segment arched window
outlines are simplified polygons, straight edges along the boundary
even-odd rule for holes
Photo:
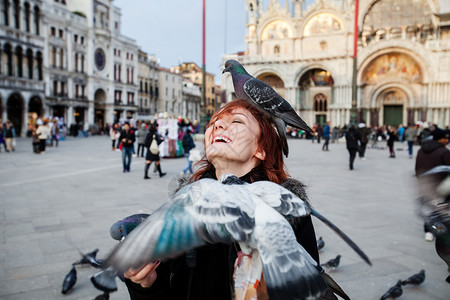
[[[9,13],[8,15],[9,1],[7,0],[0,0],[1,1],[0,4],[1,22],[1,24],[8,26],[9,24]]]
[[[28,78],[31,79],[33,78],[33,63],[34,59],[33,57],[33,53],[31,49],[28,49],[27,52],[27,62],[28,74]]]
[[[12,48],[10,44],[6,44],[4,50],[5,50],[6,66],[6,74],[9,76],[13,76],[13,61],[12,52]]]
[[[56,68],[56,54],[57,50],[54,46],[52,49],[52,67]]]
[[[85,58],[84,60],[84,55],[81,55],[81,72],[84,73],[84,64]]]
[[[78,69],[78,53],[75,53],[74,61],[75,63],[75,70],[77,73]]]
[[[14,25],[16,29],[20,29],[20,4],[19,0],[14,0],[14,2],[12,6],[13,10]]]
[[[17,67],[16,75],[19,77],[23,77],[23,49],[20,47],[16,47],[16,69]]]
[[[24,20],[25,28],[26,32],[30,32],[31,31],[30,26],[30,20],[31,14],[30,5],[28,2],[24,4],[25,10],[24,16]]]
[[[34,18],[35,30],[35,34],[38,35],[40,34],[40,25],[39,27],[40,19],[40,10],[38,6],[35,6],[34,9]]]
[[[61,69],[64,69],[64,51],[62,48],[60,51],[59,61],[59,65]]]
[[[315,96],[314,97],[314,111],[319,112],[326,112],[327,110],[327,99],[325,95],[320,93]]]
[[[280,46],[278,45],[277,44],[274,48],[274,54],[280,54]]]
[[[43,80],[43,57],[41,52],[38,52],[37,55],[37,60],[38,74],[38,78],[39,80]]]

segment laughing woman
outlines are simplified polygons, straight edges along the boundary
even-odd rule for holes
[[[249,183],[265,180],[280,184],[289,189],[303,199],[307,199],[304,189],[304,185],[298,181],[289,177],[285,169],[280,139],[273,125],[271,118],[253,106],[242,100],[236,100],[227,104],[213,115],[205,133],[205,155],[199,163],[198,168],[191,178],[191,182],[205,178],[219,178],[222,174],[231,173]],[[132,300],[147,299],[232,299],[234,292],[233,272],[239,245],[230,245],[216,244],[198,248],[176,258],[162,262],[158,261],[144,266],[137,270],[129,270],[125,273],[126,283]],[[310,216],[295,219],[291,221],[297,240],[318,263],[319,258],[313,225]],[[257,293],[258,299],[266,299],[267,295],[261,283],[253,293]],[[325,296],[319,299],[337,299],[329,289]]]

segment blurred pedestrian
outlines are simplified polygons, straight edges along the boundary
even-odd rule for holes
[[[193,148],[197,147],[196,146],[191,135],[192,133],[191,129],[187,129],[182,139],[182,145],[184,149],[185,156],[187,159],[187,165],[183,170],[181,175],[185,175],[188,170],[192,176],[193,172],[192,166],[193,162],[190,158],[190,152]]]
[[[38,126],[37,124],[33,126],[33,129],[31,133],[32,145],[33,153],[39,154],[40,152],[40,142],[39,137],[37,133],[37,129],[39,125]]]
[[[337,126],[334,126],[332,130],[332,140],[331,138],[332,143],[339,143],[339,130]]]
[[[148,131],[146,128],[146,124],[143,122],[142,122],[139,129],[138,128],[137,135],[138,145],[137,156],[140,157],[138,156],[144,157],[145,144],[145,140],[147,136],[148,132]],[[141,152],[141,156],[140,154]]]
[[[147,149],[145,168],[144,179],[151,179],[148,175],[148,171],[152,163],[155,162],[155,166],[161,178],[167,174],[163,172],[162,173],[160,164],[159,145],[165,140],[158,132],[158,125],[157,121],[151,125],[145,141],[145,145]]]
[[[359,146],[361,138],[359,132],[355,129],[356,128],[352,125],[348,130],[345,136],[347,149],[349,153],[349,169],[352,170],[354,169],[354,162]]]
[[[7,119],[6,124],[4,130],[4,136],[6,143],[6,152],[15,151],[15,147],[14,146],[15,142],[16,134],[14,127],[11,121]]]
[[[371,132],[371,129],[367,128],[366,124],[363,122],[362,122],[358,124],[358,128],[357,130],[361,138],[359,149],[358,147],[359,157],[364,160],[365,160],[365,153],[367,144],[369,140],[369,138],[368,138]]]
[[[109,135],[112,142],[112,151],[114,151],[116,150],[116,146],[118,147],[120,142],[119,139],[120,135],[120,131],[117,123],[114,123],[111,127],[109,131]]]
[[[322,148],[322,151],[329,151],[328,147],[330,138],[330,122],[327,122],[323,129],[323,132],[324,144]]]
[[[134,131],[130,129],[130,124],[127,122],[125,122],[123,128],[123,129],[120,135],[119,140],[122,145],[122,154],[123,172],[130,172],[131,160],[132,160],[133,148],[135,140],[135,136]]]
[[[387,128],[387,134],[388,136],[387,145],[389,149],[390,154],[389,158],[395,158],[394,143],[397,137],[396,130],[394,126],[389,125]]]
[[[432,140],[428,140],[423,143],[417,154],[415,168],[416,176],[419,176],[439,165],[450,165],[450,151],[446,147],[449,141],[448,136],[444,131],[437,127],[431,132]],[[422,189],[422,193],[426,195],[431,194],[432,198],[436,193],[436,189],[439,184],[448,174],[441,173],[433,176],[434,177],[427,176],[426,183],[423,179],[418,183],[424,183],[420,185]],[[424,224],[425,240],[429,241],[433,241],[434,237],[429,228]]]
[[[4,136],[4,125],[0,119],[0,153],[1,151],[1,145],[3,144],[5,151],[7,150],[6,146],[6,142]]]
[[[417,131],[416,126],[412,123],[410,123],[409,122],[408,127],[405,132],[405,138],[408,144],[408,148],[409,158],[412,159],[413,157],[413,146],[417,136]]]
[[[58,147],[58,143],[60,138],[59,133],[60,135],[60,131],[58,126],[57,121],[55,118],[53,121],[53,126],[51,128],[51,146],[53,146],[53,142],[56,141],[55,146]]]
[[[50,133],[48,127],[46,126],[46,122],[43,122],[38,128],[36,132],[37,135],[39,140],[39,153],[41,154],[45,154],[46,145],[46,141]]]

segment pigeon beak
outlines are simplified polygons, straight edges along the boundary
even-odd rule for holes
[[[121,242],[123,242],[125,240],[125,236],[123,236],[120,241]]]
[[[226,67],[222,72],[223,75],[225,72],[229,72],[229,71]]]

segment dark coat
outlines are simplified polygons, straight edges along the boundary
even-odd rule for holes
[[[135,136],[134,129],[131,129],[131,127],[128,131],[122,130],[120,135],[119,140],[123,145],[123,147],[133,147],[133,145],[136,139]],[[124,138],[126,140],[124,144],[123,141]]]
[[[362,140],[361,139],[361,137],[359,133],[355,128],[351,127],[346,134],[346,143],[347,149],[351,150],[354,149],[358,149],[359,145],[358,141]]]
[[[417,154],[415,168],[416,176],[419,176],[429,170],[437,166],[442,165],[450,165],[450,151],[443,144],[439,142],[434,140],[430,140],[423,143],[420,149]]]
[[[191,149],[195,148],[195,144],[193,140],[191,135],[187,133],[186,132],[183,136],[182,140],[182,144],[185,153],[189,153]]]
[[[127,279],[125,282],[127,286],[132,300],[157,299],[175,299],[180,300],[184,299],[209,300],[209,299],[228,300],[232,299],[232,293],[234,289],[232,276],[234,269],[234,263],[237,256],[238,245],[231,245],[216,244],[201,247],[177,258],[163,262],[159,266],[157,270],[157,279],[152,287],[145,289]],[[290,222],[294,229],[297,240],[314,259],[319,263],[319,258],[314,229],[311,218],[309,217],[296,218]],[[283,185],[297,194],[303,199],[307,199],[303,186],[300,182],[289,178]],[[248,174],[240,179],[247,182],[251,182]],[[213,174],[204,177],[211,177],[216,178]]]
[[[151,153],[150,149],[149,149],[153,140],[153,138],[154,134],[158,145],[159,146],[164,140],[164,138],[157,132],[153,130],[150,130],[147,135],[145,139],[145,147],[147,148],[146,159],[146,160],[153,161],[159,161],[160,159],[159,154],[160,153],[156,154]]]

